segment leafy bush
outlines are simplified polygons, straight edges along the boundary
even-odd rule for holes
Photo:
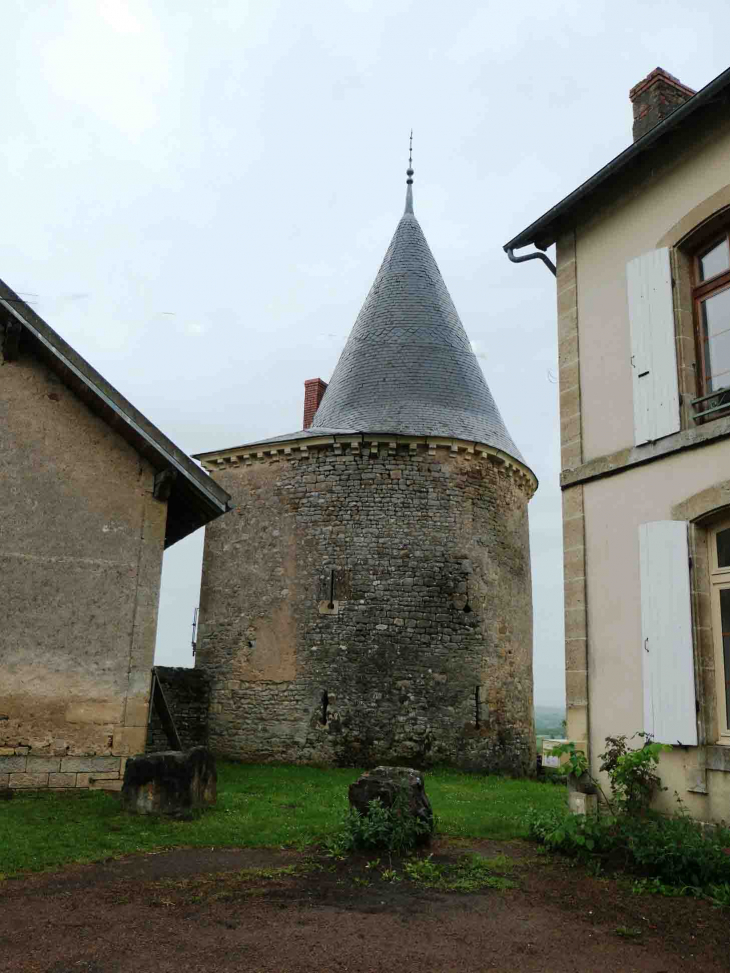
[[[343,855],[356,850],[385,849],[392,853],[405,854],[424,842],[431,830],[428,824],[412,815],[409,810],[407,795],[402,792],[397,795],[391,807],[386,807],[379,798],[368,803],[368,813],[363,815],[351,808],[346,815],[341,828],[326,844],[327,850],[333,855]]]
[[[633,814],[641,813],[648,808],[655,793],[663,788],[659,777],[655,772],[661,752],[671,751],[672,746],[654,742],[651,736],[641,731],[633,736],[645,740],[640,748],[629,748],[626,735],[605,738],[606,751],[598,756],[602,761],[600,769],[608,774],[614,803],[618,810]]]
[[[662,885],[712,892],[713,885],[718,891],[714,898],[721,899],[724,884],[730,882],[730,830],[723,827],[704,833],[702,826],[684,814],[668,818],[651,811],[640,815],[625,813],[595,817],[573,815],[566,812],[534,812],[528,813],[528,825],[530,837],[552,849],[578,858],[585,862],[600,860],[606,864],[658,880]]]

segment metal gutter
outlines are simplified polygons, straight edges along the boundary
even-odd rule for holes
[[[546,244],[546,232],[554,221],[566,215],[593,191],[619,172],[666,134],[679,126],[695,112],[706,105],[725,88],[730,85],[730,68],[728,68],[652,129],[616,157],[572,192],[503,246],[505,252],[535,243],[538,238],[543,248]]]
[[[548,258],[546,254],[540,251],[515,257],[512,247],[506,247],[506,252],[509,259],[512,263],[520,263],[535,259],[540,259],[548,268],[555,277],[557,273],[555,264]]]
[[[181,475],[199,492],[203,494],[210,504],[222,514],[229,509],[228,504],[220,501],[172,455],[163,447],[130,416],[125,412],[79,368],[36,328],[32,325],[4,298],[0,298],[0,304],[17,320],[56,358],[117,416],[159,454],[163,455],[167,463]]]

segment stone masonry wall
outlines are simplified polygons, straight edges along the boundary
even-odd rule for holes
[[[532,698],[532,622],[527,503],[533,484],[503,458],[453,444],[430,448],[423,442],[315,446],[246,462],[219,463],[215,478],[233,495],[236,510],[207,527],[196,665],[211,675],[210,741],[216,753],[243,760],[289,761],[362,766],[382,762],[427,765],[446,763],[472,769],[531,773],[534,766]]]
[[[196,746],[208,746],[208,715],[210,695],[210,681],[204,670],[180,667],[155,666],[154,671],[162,687],[184,749],[189,749]],[[146,752],[157,752],[169,750],[170,745],[158,715],[153,708],[148,729]]]
[[[96,416],[22,342],[17,359],[0,363],[0,571],[3,613],[0,640],[0,787],[89,787],[90,778],[118,780],[125,757],[144,750],[167,505],[153,498],[154,470],[122,437]]]

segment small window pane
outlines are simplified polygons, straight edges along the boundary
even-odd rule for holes
[[[700,258],[700,278],[703,282],[727,270],[730,266],[730,252],[727,237]]]
[[[708,392],[716,390],[730,384],[730,322],[730,288],[713,295],[701,303],[702,321],[705,358],[705,378]]]
[[[726,714],[726,725],[725,729],[728,729],[727,723],[730,722],[730,589],[720,589],[720,596],[721,620],[724,669],[723,677],[725,688]]]
[[[717,560],[717,564],[718,568],[730,567],[730,528],[718,532],[716,536]]]

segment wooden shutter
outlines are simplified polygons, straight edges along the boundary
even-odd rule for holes
[[[635,445],[639,445],[663,437],[680,430],[678,383],[671,271],[668,248],[662,248],[639,256],[627,264],[627,281],[631,342]]]
[[[642,661],[644,730],[654,736],[657,741],[672,744],[697,745],[697,731],[687,529],[685,521],[659,521],[642,524],[639,529],[642,637],[641,652]]]

